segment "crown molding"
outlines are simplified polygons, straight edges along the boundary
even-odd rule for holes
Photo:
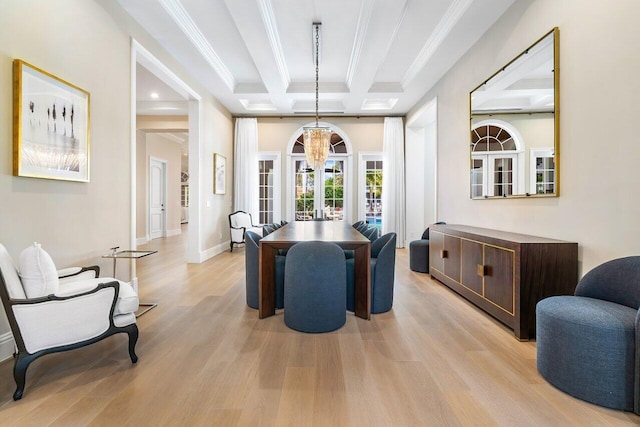
[[[285,90],[290,85],[290,78],[286,64],[283,51],[271,2],[270,0],[258,0],[258,4],[260,12],[267,34],[268,38],[283,86]]]
[[[350,57],[346,75],[346,83],[349,88],[351,88],[355,73],[364,44],[367,31],[374,7],[375,0],[363,0],[361,6],[357,25],[351,55]]]
[[[233,92],[236,86],[236,81],[232,74],[219,57],[181,3],[177,0],[159,0],[160,4],[210,65],[220,77],[228,88]]]

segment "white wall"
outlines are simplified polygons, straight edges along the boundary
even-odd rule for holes
[[[459,223],[524,233],[578,242],[582,275],[595,266],[612,258],[638,254],[638,237],[640,233],[640,200],[637,196],[640,173],[640,145],[635,140],[637,118],[640,114],[638,70],[640,63],[637,47],[640,43],[637,19],[640,14],[640,1],[620,0],[612,3],[593,0],[539,0],[516,2],[411,112],[417,111],[423,104],[438,96],[438,219]],[[482,200],[469,200],[469,91],[555,26],[560,30],[560,98],[557,104],[560,108],[560,198]]]
[[[204,121],[202,136],[203,152],[218,151],[232,153],[232,123],[230,114],[189,77],[187,72],[134,22],[113,0],[63,0],[52,2],[29,0],[14,1],[0,0],[0,94],[0,174],[0,241],[17,261],[21,249],[38,240],[50,254],[57,266],[100,264],[106,274],[110,269],[110,263],[100,257],[112,246],[129,247],[131,240],[131,179],[131,36],[133,36],[197,91],[203,94],[202,107]],[[12,63],[17,57],[89,91],[91,95],[91,174],[89,184],[17,177],[12,176]],[[201,218],[207,225],[199,239],[201,254],[210,256],[218,249],[213,245],[228,239],[228,227],[220,228],[229,213],[230,194],[211,208],[202,207]],[[6,319],[0,314],[0,358],[9,356],[13,350]],[[212,182],[208,179],[203,181],[202,196],[211,200]],[[118,266],[118,278],[129,279],[130,272],[125,262]],[[232,173],[232,160],[229,155],[228,174]],[[226,239],[218,238],[223,229],[227,234]],[[209,167],[210,161],[202,160]]]

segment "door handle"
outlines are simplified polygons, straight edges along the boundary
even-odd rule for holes
[[[441,250],[440,252],[440,256],[443,260],[444,259],[448,258],[448,251],[446,250]]]

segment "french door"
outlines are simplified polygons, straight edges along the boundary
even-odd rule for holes
[[[295,221],[307,221],[315,218],[322,218],[326,220],[342,221],[345,217],[345,158],[331,158],[327,160],[323,171],[315,171],[309,168],[305,158],[293,158],[294,172],[293,176],[294,182],[294,203]]]

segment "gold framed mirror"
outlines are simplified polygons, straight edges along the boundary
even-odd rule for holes
[[[557,197],[559,193],[559,31],[557,26],[470,92],[470,117],[471,129],[470,152],[470,198],[475,199],[518,197]]]

